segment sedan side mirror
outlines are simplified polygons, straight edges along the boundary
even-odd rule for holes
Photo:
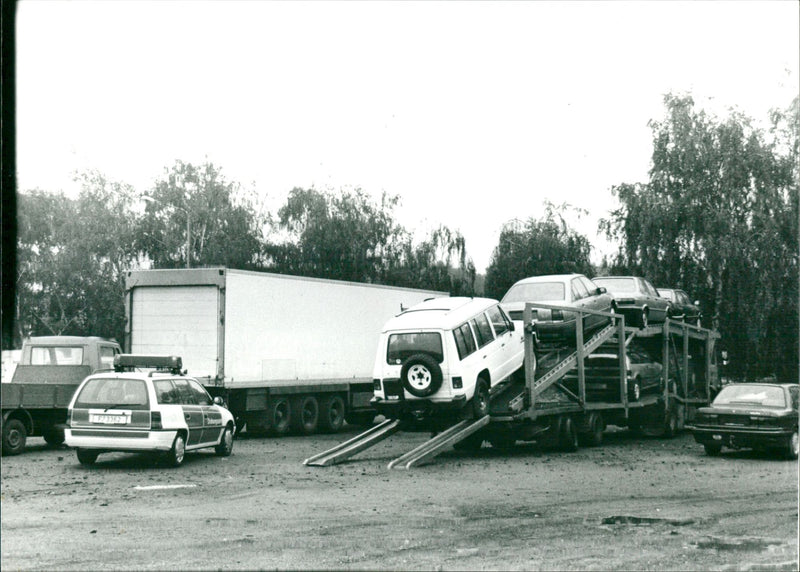
[[[694,305],[698,307],[700,306],[700,302],[699,300],[695,300],[693,303]]]
[[[596,292],[598,293],[596,294],[603,294],[607,292],[607,289],[604,287],[598,287]]]
[[[214,405],[221,406],[225,407],[224,400],[219,396],[215,396],[214,395],[213,400]]]

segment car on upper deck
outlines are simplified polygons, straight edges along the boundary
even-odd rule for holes
[[[796,384],[756,383],[732,383],[723,387],[710,405],[699,409],[691,427],[695,440],[704,446],[706,453],[711,456],[719,455],[723,447],[735,449],[748,448],[770,450],[780,453],[791,459],[798,459],[798,404],[800,400],[800,386]]]
[[[484,298],[442,297],[427,300],[404,311],[387,322],[379,338],[373,376],[374,396],[371,403],[379,413],[391,418],[415,417],[419,419],[428,417],[435,412],[449,411],[477,418],[485,416],[488,412],[490,390],[523,368],[524,349],[521,329],[517,329],[496,300]]]
[[[645,328],[652,323],[663,323],[667,317],[669,302],[660,296],[657,290],[647,279],[636,276],[606,276],[594,278],[594,282],[598,285],[604,287],[613,297],[619,310],[626,317],[626,325],[635,325]]]
[[[176,356],[146,356],[119,354],[114,361],[115,371],[91,375],[85,379],[74,394],[68,410],[68,426],[65,432],[65,444],[76,449],[78,461],[85,465],[93,464],[102,452],[158,452],[164,454],[171,466],[181,466],[187,451],[214,447],[218,456],[228,456],[232,453],[235,424],[233,416],[225,407],[220,397],[212,398],[198,381],[181,373],[181,358]]]
[[[582,274],[564,274],[536,276],[523,279],[512,285],[500,302],[502,308],[508,313],[512,320],[521,322],[523,318],[523,310],[527,302],[537,303],[602,312],[617,313],[617,307],[612,296],[606,290]],[[575,341],[577,312],[557,309],[535,308],[533,316],[539,340],[544,342],[553,341]],[[584,313],[583,332],[587,334],[611,322],[610,317]]]
[[[668,311],[668,318],[676,320],[681,320],[687,323],[700,326],[702,315],[698,301],[693,302],[685,291],[680,289],[666,288],[656,288],[661,297],[667,299],[670,303]]]

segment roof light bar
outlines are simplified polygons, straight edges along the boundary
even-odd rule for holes
[[[117,354],[114,359],[114,367],[115,371],[120,372],[137,368],[142,369],[148,368],[152,369],[167,370],[175,374],[181,373],[182,365],[182,360],[180,356],[158,355],[124,354]]]

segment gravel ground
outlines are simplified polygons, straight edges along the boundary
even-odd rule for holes
[[[446,452],[430,465],[409,470],[387,470],[387,463],[428,438],[422,433],[400,433],[343,464],[324,468],[303,466],[302,460],[356,434],[353,430],[337,434],[275,439],[237,438],[231,458],[218,458],[211,451],[188,455],[183,468],[170,469],[148,455],[104,454],[93,467],[80,467],[73,451],[32,439],[24,455],[2,458],[2,570],[356,569],[407,570],[798,570],[798,463],[751,451],[725,452],[717,458],[707,457],[687,432],[671,440],[637,438],[624,431],[610,431],[603,446],[567,453],[543,451],[534,444],[520,444],[509,453],[485,446],[479,453]]]

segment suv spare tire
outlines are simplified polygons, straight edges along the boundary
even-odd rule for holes
[[[441,387],[442,381],[442,372],[440,366],[433,357],[427,354],[420,353],[416,354],[412,354],[404,363],[401,370],[401,379],[404,387],[408,392],[417,397],[426,397],[433,394]]]

